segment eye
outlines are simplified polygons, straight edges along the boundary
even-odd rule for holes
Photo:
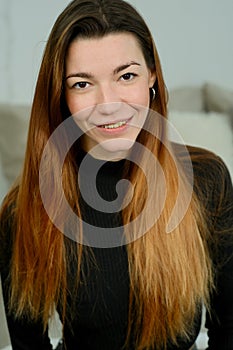
[[[90,86],[90,83],[83,81],[79,82],[76,82],[75,85],[74,83],[72,87],[78,89],[82,90],[80,89],[85,89]]]
[[[135,77],[138,75],[134,73],[127,73],[123,74],[120,78],[120,80],[126,81],[130,81]]]

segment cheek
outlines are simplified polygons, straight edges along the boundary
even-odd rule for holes
[[[91,116],[93,113],[94,108],[93,104],[91,105],[88,103],[84,103],[86,102],[84,98],[77,98],[77,96],[72,96],[68,95],[66,99],[66,102],[70,112],[75,122],[81,129],[86,131],[87,125],[89,125],[89,120]]]
[[[149,107],[150,97],[148,84],[146,83],[140,86],[139,86],[131,92],[132,93],[128,95],[128,101],[130,98],[130,102],[134,103],[141,106],[148,107]]]
[[[66,103],[68,107],[71,114],[73,115],[76,112],[74,112],[77,107],[77,102],[73,95],[71,93],[67,92],[66,91],[65,97],[66,99]]]
[[[67,94],[66,92],[66,102],[71,114],[73,115],[78,113],[83,110],[87,109],[87,108],[92,106],[94,104],[85,96],[78,96],[74,93],[72,93],[68,92]]]

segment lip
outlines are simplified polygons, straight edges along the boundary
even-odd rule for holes
[[[125,122],[125,125],[129,123],[129,121],[133,118],[131,117],[127,119],[121,119],[117,120],[107,121],[107,122],[105,121],[102,123],[97,124],[96,126],[99,128],[103,128],[103,126],[107,125],[111,125],[116,124],[121,122]]]
[[[106,134],[117,134],[122,132],[129,128],[129,122],[131,121],[132,117],[128,119],[126,119],[114,120],[114,121],[101,124],[97,125],[96,127],[102,132]],[[105,128],[102,126],[106,125],[110,125],[120,123],[120,122],[124,122],[126,123],[118,127],[114,128]]]

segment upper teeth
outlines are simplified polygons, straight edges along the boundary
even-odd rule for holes
[[[121,121],[114,124],[110,124],[104,125],[102,127],[106,128],[107,129],[111,129],[120,127],[126,124],[126,121]]]

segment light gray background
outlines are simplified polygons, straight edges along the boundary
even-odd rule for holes
[[[154,36],[160,55],[165,78],[168,89],[179,86],[188,85],[201,85],[206,80],[233,89],[233,47],[232,43],[233,23],[232,17],[233,11],[233,0],[227,0],[141,0],[130,0],[129,2],[137,7],[148,23]],[[68,0],[0,0],[0,102],[25,103],[31,103],[35,83],[42,54],[48,34],[55,19],[62,9],[68,4]]]

